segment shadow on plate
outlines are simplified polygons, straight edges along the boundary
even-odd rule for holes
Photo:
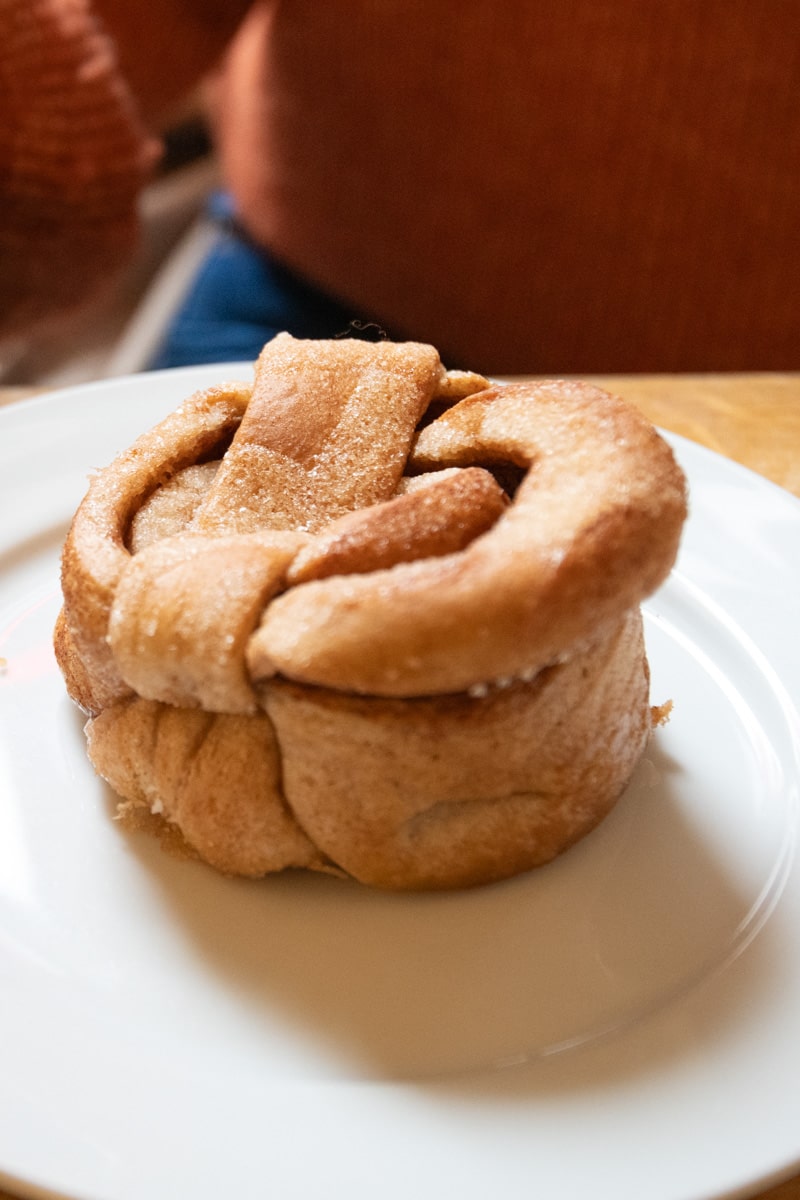
[[[617,1034],[643,1026],[735,958],[763,923],[781,883],[780,862],[770,861],[762,880],[736,878],[682,802],[682,766],[667,755],[655,739],[628,790],[605,823],[554,863],[511,881],[466,892],[413,895],[384,894],[351,883],[300,872],[253,881],[222,878],[201,864],[175,862],[144,835],[131,835],[131,843],[199,960],[208,986],[224,990],[228,1003],[263,1025],[266,1040],[282,1028],[282,1068],[291,1063],[293,1044],[305,1063],[311,1053],[323,1078],[440,1081],[464,1094],[493,1089],[493,1075],[533,1066],[516,1074],[524,1091],[556,1077],[581,1085],[581,1065],[563,1071],[566,1058],[580,1064],[586,1050],[620,1043]],[[653,1069],[652,1048],[634,1062],[607,1052],[605,1069],[615,1073]],[[769,940],[756,939],[764,967],[750,987],[769,986]],[[754,998],[731,993],[724,1018],[731,1022]],[[676,1054],[673,1044],[659,1053]]]

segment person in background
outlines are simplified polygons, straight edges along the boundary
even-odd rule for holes
[[[210,127],[226,190],[212,202],[221,233],[159,350],[159,365],[250,357],[280,328],[301,336],[336,336],[356,328],[434,343],[447,363],[494,374],[791,369],[798,367],[800,160],[800,45],[794,0],[660,0],[295,0],[159,0],[0,0],[0,335],[47,322],[96,294],[136,246],[136,197],[158,162],[158,133],[173,106],[205,79]]]

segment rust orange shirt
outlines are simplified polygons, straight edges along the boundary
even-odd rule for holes
[[[311,280],[409,336],[435,342],[451,362],[493,372],[561,372],[786,368],[798,367],[798,219],[800,183],[800,52],[793,3],[740,0],[662,0],[656,5],[627,0],[272,0],[253,9],[229,53],[219,98],[218,127],[224,171],[251,235]]]

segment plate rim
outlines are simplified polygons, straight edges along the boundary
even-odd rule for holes
[[[100,380],[34,395],[0,408],[0,429],[10,414],[24,422],[25,415],[55,405],[67,406],[77,398],[107,397],[109,393],[157,380],[161,384],[177,388],[185,379],[209,380],[195,385],[201,387],[230,378],[240,378],[243,371],[252,372],[252,363],[224,363],[180,368]],[[797,521],[800,531],[800,498],[744,465],[727,458],[715,451],[681,435],[659,430],[674,447],[691,481],[698,463],[744,487],[771,494],[777,503],[785,505],[791,521]],[[768,1167],[764,1165],[753,1178],[724,1186],[723,1190],[702,1192],[703,1196],[720,1200],[724,1196],[745,1195],[751,1191],[767,1187],[792,1175],[800,1165],[800,1131],[790,1156]],[[4,1170],[0,1159],[0,1186],[6,1186],[24,1195],[61,1195],[51,1185],[24,1179]],[[796,863],[792,867],[793,892],[797,891],[799,869]],[[88,1191],[70,1193],[91,1200],[94,1195]],[[798,997],[800,997],[800,970],[797,970]],[[3,490],[3,481],[0,477],[0,496]],[[184,397],[175,395],[175,404]],[[798,898],[794,895],[793,903],[798,904]],[[800,580],[800,564],[796,570]],[[4,455],[0,449],[0,462]],[[796,916],[800,919],[800,906]],[[800,1014],[797,1024],[800,1031]],[[710,984],[706,991],[713,990]]]

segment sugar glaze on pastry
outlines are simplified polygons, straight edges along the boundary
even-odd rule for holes
[[[284,333],[264,347],[252,385],[219,386],[194,395],[93,479],[68,533],[62,557],[63,604],[54,640],[70,696],[88,712],[88,756],[123,800],[123,811],[155,813],[203,860],[225,872],[255,876],[292,867],[322,870],[391,889],[451,888],[496,881],[550,860],[595,826],[623,792],[652,731],[648,672],[639,604],[664,581],[674,561],[686,512],[685,481],[669,447],[644,417],[620,399],[583,383],[555,381],[494,385],[470,372],[446,372],[434,348],[414,343],[296,340]]]

